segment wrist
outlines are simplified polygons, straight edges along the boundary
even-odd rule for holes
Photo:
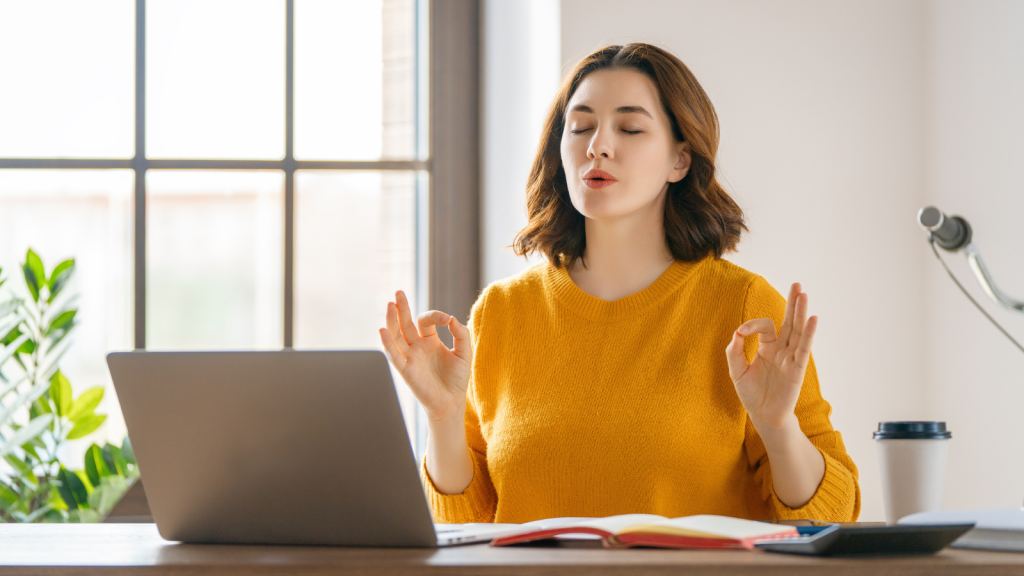
[[[430,431],[444,433],[454,430],[463,430],[465,422],[465,407],[464,403],[461,407],[450,410],[442,414],[427,412],[427,426]]]
[[[465,418],[466,400],[465,394],[457,399],[454,399],[449,407],[443,410],[429,410],[424,407],[426,413],[428,426],[450,426],[454,424],[462,424]]]
[[[799,424],[799,422],[795,414],[791,413],[782,419],[777,421],[767,421],[751,418],[752,423],[766,445],[770,444],[782,446],[789,443],[792,439],[804,436]]]

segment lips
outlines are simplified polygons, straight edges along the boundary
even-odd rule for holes
[[[605,171],[597,169],[590,169],[583,177],[584,184],[593,189],[600,189],[611,185],[617,182],[617,179],[609,173]]]

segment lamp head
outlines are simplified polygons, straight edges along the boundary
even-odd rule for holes
[[[972,232],[970,225],[965,219],[959,216],[948,216],[934,206],[928,206],[921,209],[918,213],[918,224],[929,233],[929,239],[935,242],[940,247],[951,252],[956,252],[971,242]]]

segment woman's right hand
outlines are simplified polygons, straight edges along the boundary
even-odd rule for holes
[[[425,410],[430,419],[437,422],[455,419],[461,422],[464,416],[467,389],[471,368],[473,352],[469,329],[452,316],[440,311],[429,311],[419,315],[414,325],[407,299],[403,291],[397,291],[395,302],[388,302],[386,317],[386,328],[380,329],[381,340],[388,357]],[[440,325],[447,326],[453,335],[454,349],[448,349],[438,336],[435,329]]]

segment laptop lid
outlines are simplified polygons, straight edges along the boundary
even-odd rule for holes
[[[145,486],[153,517],[162,536],[168,540],[219,543],[356,545],[377,546],[436,546],[437,540],[386,358],[377,351],[177,352],[139,352],[109,353],[107,361]]]

